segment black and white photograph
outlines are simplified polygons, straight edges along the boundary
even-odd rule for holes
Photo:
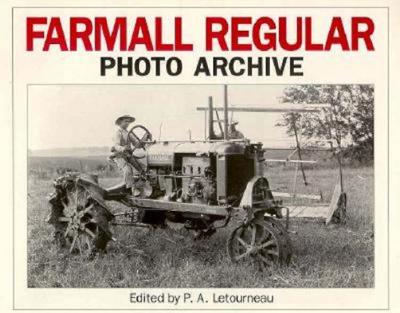
[[[375,288],[374,128],[375,89],[373,84],[174,84],[168,85],[108,84],[39,84],[27,86],[27,167],[27,288]]]

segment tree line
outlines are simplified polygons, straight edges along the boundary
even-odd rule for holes
[[[338,158],[339,163],[344,158],[365,163],[373,161],[374,157],[374,85],[294,85],[285,88],[281,99],[283,103],[306,104],[328,104],[318,109],[317,112],[297,113],[284,113],[282,119],[277,125],[286,127],[286,131],[289,136],[301,136],[304,141],[302,146],[311,146],[324,147],[328,146]]]

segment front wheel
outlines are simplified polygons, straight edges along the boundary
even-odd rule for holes
[[[262,268],[269,268],[275,264],[281,265],[290,263],[291,251],[291,246],[287,235],[286,230],[282,229],[279,223],[273,219],[266,218],[268,219],[255,219],[251,222],[242,224],[234,230],[228,240],[227,247],[228,256],[234,263],[250,259],[254,259],[260,264]]]

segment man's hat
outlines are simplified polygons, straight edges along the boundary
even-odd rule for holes
[[[233,125],[234,126],[238,124],[239,124],[239,122],[235,120],[231,121],[232,122],[228,125]]]
[[[130,122],[131,123],[135,121],[135,118],[129,115],[125,115],[118,117],[115,122],[116,125],[119,125],[123,120],[128,119]]]

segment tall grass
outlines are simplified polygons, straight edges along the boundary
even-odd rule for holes
[[[51,180],[29,179],[28,215],[28,287],[300,287],[304,288],[331,287],[374,287],[374,243],[373,232],[374,210],[374,189],[373,168],[345,169],[345,187],[348,194],[348,222],[344,225],[334,225],[324,226],[322,222],[296,219],[291,220],[290,235],[295,249],[291,266],[281,268],[275,267],[267,272],[260,272],[255,264],[249,263],[231,264],[225,253],[226,241],[230,232],[240,221],[235,220],[226,228],[219,231],[207,241],[193,241],[192,234],[184,230],[174,231],[170,229],[160,230],[116,227],[112,229],[118,242],[110,244],[107,254],[88,261],[77,255],[70,255],[65,251],[58,251],[51,241],[52,228],[44,221],[48,211],[46,194],[53,189]],[[310,186],[301,186],[301,176],[299,176],[299,192],[308,192],[320,189],[326,199],[330,198],[337,177],[335,169],[320,169],[308,174]],[[274,168],[265,172],[273,188],[290,189],[293,172]],[[112,185],[117,179],[101,179],[102,184]],[[119,210],[118,205],[110,203],[114,210]]]

